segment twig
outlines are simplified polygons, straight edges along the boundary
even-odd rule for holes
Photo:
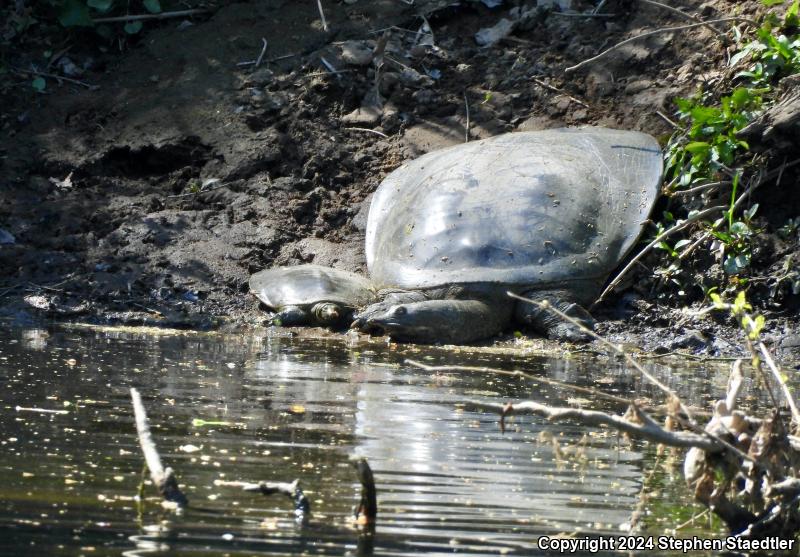
[[[483,410],[498,411],[504,416],[512,411],[516,413],[540,415],[551,421],[575,420],[583,425],[592,426],[606,425],[635,436],[673,447],[696,447],[711,453],[719,452],[723,449],[723,445],[703,435],[684,431],[667,431],[653,421],[645,421],[645,423],[636,423],[629,421],[623,417],[599,411],[578,409],[569,407],[552,407],[532,401],[524,401],[506,405],[498,403],[471,401],[466,402],[472,407]]]
[[[99,89],[99,86],[90,84],[86,82],[71,78],[55,74],[33,70],[28,70],[20,68],[11,68],[16,73],[21,73],[39,76],[42,77],[54,79],[58,81],[63,81],[84,87],[93,90]]]
[[[372,133],[380,136],[384,138],[388,138],[389,136],[381,131],[367,128],[357,127],[346,127],[343,129],[350,130],[359,131]]]
[[[463,95],[465,103],[466,118],[465,135],[465,143],[469,141],[470,117],[470,109],[466,90],[464,90]]]
[[[323,76],[334,75],[353,72],[355,70],[345,69],[344,70],[326,71],[314,72],[301,75],[296,77],[300,78],[304,78],[317,77]]]
[[[567,17],[594,18],[609,18],[616,17],[616,14],[610,13],[598,13],[590,12],[586,13],[568,12],[562,12],[550,11],[548,15]]]
[[[756,26],[755,22],[749,19],[736,16],[711,20],[688,25],[664,28],[658,29],[637,35],[624,40],[603,51],[597,55],[565,69],[565,73],[571,73],[594,62],[612,52],[631,42],[652,36],[657,34],[684,30],[708,25],[714,23],[718,23],[732,21],[743,21],[751,25]]]
[[[209,188],[203,189],[197,190],[199,191],[171,195],[167,196],[167,199],[181,198],[185,197],[196,196],[205,193],[211,192],[231,185],[230,183],[222,183]]]
[[[103,18],[96,18],[92,19],[92,23],[107,23],[114,22],[137,21],[156,19],[165,19],[196,15],[209,12],[207,9],[190,9],[188,10],[165,12],[154,14],[132,15],[107,17]]]
[[[172,468],[163,466],[157,449],[152,437],[146,412],[137,388],[131,388],[130,391],[139,441],[147,466],[150,471],[151,479],[165,499],[174,503],[183,508],[188,505],[188,500],[179,487]]]
[[[323,30],[323,31],[327,32],[328,30],[328,26],[323,9],[322,5],[321,0],[317,0],[317,4],[322,24]]]
[[[684,260],[690,253],[711,236],[710,232],[706,231],[678,255],[678,260]]]
[[[655,246],[659,244],[662,240],[683,229],[694,222],[716,212],[727,210],[728,206],[715,206],[704,210],[692,216],[661,233],[635,256],[617,275],[609,284],[589,309],[594,307],[598,304],[617,286],[628,271],[645,255]]]
[[[685,195],[689,195],[700,192],[717,187],[727,185],[731,185],[731,181],[720,181],[718,182],[712,182],[704,184],[699,185],[688,189],[682,190],[675,190],[667,193],[671,196]]]
[[[48,409],[33,407],[26,407],[16,406],[15,409],[16,412],[27,412],[49,414],[66,414],[70,413],[66,410],[56,409]]]
[[[662,112],[658,110],[655,110],[656,114],[664,120],[675,129],[680,129],[680,126],[672,120]]]
[[[331,73],[336,73],[337,69],[327,60],[324,57],[320,56],[320,60],[325,68]]]
[[[262,61],[267,49],[268,43],[266,39],[262,37],[262,40],[263,44],[262,49],[255,63],[255,67],[258,68],[260,65]]]
[[[729,377],[726,397],[725,401],[725,405],[728,415],[736,409],[737,403],[737,399],[743,383],[743,376],[741,371],[742,363],[742,359],[736,359],[732,365]]]
[[[700,518],[701,518],[710,512],[710,508],[707,508],[695,515],[694,515],[689,519],[673,528],[674,531],[678,531],[693,523]]]
[[[588,104],[570,95],[564,91],[541,80],[535,77],[531,77],[531,80],[535,83],[547,89],[565,96],[574,102],[586,108],[590,108]]]
[[[290,58],[297,56],[294,52],[289,54],[283,55],[268,59],[267,62],[270,63]],[[250,61],[237,62],[237,66],[241,67],[245,66],[254,65],[257,63],[257,60],[248,60]]]
[[[763,342],[758,342],[758,348],[773,376],[778,383],[783,393],[792,414],[793,419],[797,425],[800,425],[800,412],[789,389],[783,376],[774,361],[769,351]]]
[[[424,370],[434,372],[458,371],[488,373],[516,377],[523,377],[532,381],[571,390],[585,394],[588,394],[611,401],[627,405],[631,405],[635,402],[631,399],[610,394],[597,389],[575,385],[544,377],[537,376],[517,370],[511,371],[494,368],[484,367],[451,365],[435,366],[431,366],[414,360],[406,359],[405,363]]]
[[[215,484],[224,485],[240,486],[244,491],[260,493],[265,496],[269,496],[275,494],[281,494],[286,496],[294,502],[294,513],[296,522],[300,524],[306,524],[310,518],[311,510],[310,503],[299,484],[297,479],[290,483],[280,482],[260,482],[256,483],[234,482],[215,482]]]
[[[711,31],[721,36],[725,35],[708,23],[701,20],[695,16],[682,11],[674,7],[652,0],[639,0],[640,2],[661,8],[696,22],[705,24]]]

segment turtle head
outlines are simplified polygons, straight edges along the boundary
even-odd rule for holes
[[[433,342],[439,341],[437,331],[440,327],[439,323],[443,316],[423,303],[410,303],[394,305],[369,317],[366,322],[366,328],[373,331],[380,331],[394,339],[402,341]]]
[[[314,305],[312,309],[312,313],[317,324],[321,326],[334,326],[339,325],[347,313],[340,305],[332,302],[321,302]]]

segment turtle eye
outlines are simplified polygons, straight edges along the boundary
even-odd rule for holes
[[[403,306],[399,306],[394,309],[393,314],[396,316],[402,316],[407,314],[407,308]]]

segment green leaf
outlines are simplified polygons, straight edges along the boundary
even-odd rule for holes
[[[692,242],[691,241],[687,239],[682,239],[675,244],[674,249],[678,250],[683,247],[688,245]]]
[[[128,22],[124,27],[125,32],[132,35],[136,34],[141,30],[143,25],[141,21],[134,21],[132,22]]]
[[[73,27],[82,26],[89,27],[94,25],[90,15],[87,5],[81,0],[65,0],[61,8],[58,18],[62,26],[67,27]]]
[[[38,92],[42,92],[45,90],[46,86],[46,82],[44,78],[39,76],[40,77],[35,77],[32,82],[32,87]]]
[[[730,228],[730,232],[737,235],[742,236],[749,236],[751,233],[751,231],[747,224],[741,221],[736,221],[732,223]]]
[[[685,150],[693,154],[706,154],[710,151],[711,145],[707,142],[697,141],[688,143],[685,147]]]
[[[769,7],[776,5],[783,4],[784,0],[761,0],[761,2],[764,6]]]
[[[113,6],[114,0],[87,0],[86,5],[97,10],[104,13],[110,10]]]
[[[795,0],[792,4],[787,11],[785,15],[784,22],[785,27],[797,27],[800,23],[800,0]]]
[[[153,14],[161,13],[162,9],[159,0],[143,0],[143,5],[147,11]]]

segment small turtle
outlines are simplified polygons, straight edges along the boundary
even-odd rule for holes
[[[317,265],[308,264],[298,266],[269,269],[253,274],[249,282],[250,291],[276,314],[271,319],[272,324],[287,326],[345,326],[351,322],[355,308],[363,307],[375,301],[376,295],[368,280],[357,274]]]
[[[578,340],[578,331],[538,307],[510,299],[508,291],[551,302],[561,310],[588,323],[592,317],[580,305],[593,301],[608,277],[635,244],[658,195],[662,176],[662,155],[656,139],[643,133],[589,127],[506,134],[429,153],[398,168],[381,183],[372,200],[366,230],[366,255],[372,283],[396,289],[358,315],[353,326],[365,331],[382,331],[401,341],[463,343],[499,334],[513,319],[555,338]]]

